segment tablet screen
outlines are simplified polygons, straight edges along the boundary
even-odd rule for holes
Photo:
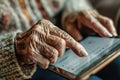
[[[118,38],[109,38],[93,37],[87,37],[87,38],[80,42],[84,47],[88,53],[89,55],[86,57],[80,57],[78,56],[70,49],[65,52],[64,56],[60,57],[54,65],[53,63],[53,66],[58,67],[65,70],[66,71],[67,71],[75,75],[79,74],[79,73],[91,65],[95,65],[93,63],[98,60],[104,56],[108,54],[108,52],[115,48],[116,46],[120,44],[120,39]]]

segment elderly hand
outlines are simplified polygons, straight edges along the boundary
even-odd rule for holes
[[[81,11],[78,13],[68,15],[64,20],[63,18],[63,26],[66,31],[73,37],[77,40],[81,40],[82,39],[82,35],[81,32],[83,32],[84,34],[88,33],[86,34],[91,34],[88,32],[92,32],[89,30],[92,30],[100,35],[100,36],[105,37],[117,36],[116,30],[115,28],[112,20],[106,17],[101,15],[95,10],[84,10],[82,11]],[[81,25],[85,25],[84,27]],[[88,27],[85,27],[86,26]]]
[[[86,56],[87,54],[87,53],[84,48],[69,35],[65,32],[60,29],[52,24],[52,23],[46,20],[41,20],[30,29],[29,30],[19,34],[18,36],[17,34],[16,41],[17,39],[16,44],[16,49],[17,53],[24,55],[26,59],[27,58],[34,63],[37,63],[39,65],[43,68],[45,69],[48,68],[48,65],[54,63],[55,63],[59,56],[63,55],[64,52],[66,47],[70,47],[77,55],[82,56]]]

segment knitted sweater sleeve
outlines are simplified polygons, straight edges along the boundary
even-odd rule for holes
[[[0,36],[0,80],[22,80],[26,79],[31,78],[31,77],[35,71],[36,69],[36,65],[34,64],[29,64],[31,65],[26,64],[20,60],[18,57],[20,56],[16,56],[15,51],[14,44],[14,40],[15,36],[14,36],[15,34],[13,33],[8,35],[6,35],[3,39],[3,37],[1,38]]]

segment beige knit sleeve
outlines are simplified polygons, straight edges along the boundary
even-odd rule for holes
[[[36,65],[34,64],[29,65],[24,63],[24,62],[21,61],[23,60],[18,60],[18,58],[16,58],[20,56],[18,56],[16,57],[14,46],[14,35],[16,34],[8,34],[10,35],[6,35],[3,39],[3,37],[1,38],[0,36],[0,80],[22,80],[26,79],[31,78],[34,73],[36,69]]]

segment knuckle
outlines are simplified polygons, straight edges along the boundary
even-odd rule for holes
[[[113,24],[113,23],[112,19],[106,18],[106,24],[109,24],[107,25],[112,24]]]
[[[40,27],[40,25],[39,24],[35,24],[32,28],[32,30],[38,31]]]
[[[33,26],[34,30],[39,31],[40,29],[40,31],[44,30],[46,26],[48,27],[50,27],[46,25],[50,22],[48,20],[42,19],[40,20]]]
[[[53,64],[56,62],[55,58],[54,60],[53,58],[50,63]]]
[[[47,59],[46,62],[45,60],[43,64],[43,62],[39,63],[40,67],[44,69],[47,69],[50,63]]]
[[[58,51],[56,49],[52,48],[47,49],[47,48],[44,50],[42,51],[46,54],[42,54],[45,56],[50,59],[50,58],[54,58],[56,54],[57,55],[58,55]]]
[[[49,65],[49,61],[45,61],[43,65],[45,69],[47,69]]]
[[[52,49],[49,53],[48,51],[49,56],[47,57],[50,63],[52,64],[56,62],[58,55],[58,51],[56,49]],[[47,63],[46,62],[46,64],[47,64]]]
[[[38,25],[39,23],[40,25],[43,24],[51,24],[51,22],[50,21],[45,19],[42,19],[38,21]]]
[[[43,19],[40,19],[42,20],[39,20],[37,24],[41,24],[45,22],[47,20]]]
[[[97,25],[97,21],[93,20],[91,20],[91,25],[98,27]]]
[[[56,62],[57,60],[57,56],[53,57],[55,58],[50,58],[50,63],[52,64]]]
[[[65,40],[64,39],[60,39],[59,44],[60,45],[62,46],[66,44]]]
[[[42,26],[46,28],[46,29],[51,28],[56,26],[51,22],[50,21],[45,19],[41,19],[40,22],[39,20],[37,24]]]
[[[89,12],[85,10],[84,10],[80,13],[81,15],[82,16],[83,16],[87,18],[89,15],[88,16]]]
[[[58,53],[54,54],[53,55],[50,59],[51,64],[52,63],[55,63],[56,62],[58,57]]]
[[[49,22],[49,21],[45,19],[41,19],[40,21],[41,23],[48,22]]]
[[[53,56],[54,55],[58,55],[58,51],[56,49],[52,49]]]
[[[98,11],[95,9],[93,10],[92,10],[94,14],[100,15]]]

